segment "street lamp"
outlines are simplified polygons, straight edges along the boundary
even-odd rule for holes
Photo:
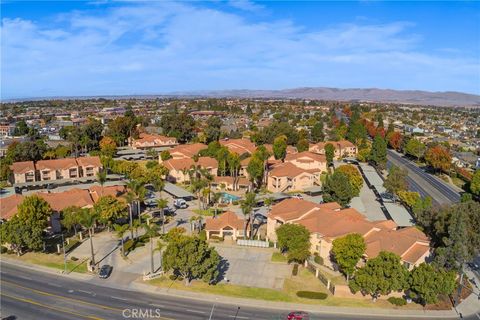
[[[63,232],[61,233],[62,239],[63,254],[64,260],[64,272],[62,273],[66,274],[67,273],[67,269],[66,252],[65,247],[64,236]]]

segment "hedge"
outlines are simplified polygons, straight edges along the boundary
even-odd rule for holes
[[[310,299],[316,299],[323,300],[327,298],[328,296],[327,294],[322,292],[304,291],[298,291],[296,294],[298,297]]]
[[[407,305],[405,304],[407,303],[405,299],[397,297],[391,297],[387,299],[387,301],[394,305],[399,306]]]

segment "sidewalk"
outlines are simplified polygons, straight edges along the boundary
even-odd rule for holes
[[[2,258],[3,262],[22,266],[32,270],[44,272],[80,281],[86,281],[93,284],[101,286],[132,291],[136,291],[140,293],[145,292],[161,295],[175,296],[181,298],[186,298],[211,303],[215,301],[242,306],[254,306],[259,308],[263,308],[279,310],[291,310],[300,309],[308,312],[329,314],[348,315],[386,316],[403,318],[408,317],[435,318],[445,319],[450,318],[458,318],[459,316],[455,310],[411,310],[397,309],[367,308],[356,308],[290,303],[240,298],[202,293],[200,294],[193,292],[174,289],[162,288],[147,284],[138,279],[126,284],[121,285],[99,281],[97,277],[93,275],[75,273],[71,273],[67,275],[63,274],[59,271],[46,267],[28,264],[14,259]],[[472,295],[462,302],[457,309],[461,312],[464,317],[478,313],[480,310],[476,296]]]
[[[463,315],[463,316],[475,314],[480,318],[480,301],[478,297],[480,293],[480,280],[474,273],[467,269],[465,272],[465,276],[469,279],[475,279],[477,285],[472,284],[473,294],[471,294],[457,306],[458,313]]]

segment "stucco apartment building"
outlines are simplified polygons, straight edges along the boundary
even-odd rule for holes
[[[351,233],[358,233],[364,238],[367,246],[364,258],[365,260],[375,257],[382,251],[390,251],[400,256],[404,264],[410,269],[426,260],[430,253],[429,238],[415,227],[399,228],[392,220],[369,221],[361,214],[353,208],[343,209],[336,203],[317,204],[312,202],[300,199],[287,199],[273,206],[267,218],[267,237],[271,240],[276,241],[275,230],[284,223],[293,223],[303,225],[310,231],[311,253],[316,253],[323,258],[325,266],[333,268],[333,263],[330,258],[333,240]]]
[[[358,152],[357,148],[354,144],[349,141],[345,140],[341,140],[339,141],[330,141],[320,142],[316,144],[310,145],[309,150],[311,152],[323,155],[325,155],[325,147],[327,144],[331,144],[335,147],[334,158],[339,159],[346,157],[355,157]]]
[[[99,157],[82,157],[80,158],[69,158],[49,160],[41,160],[34,163],[33,161],[15,162],[10,167],[12,171],[12,183],[16,184],[40,181],[50,181],[68,179],[75,179],[85,177],[95,178],[98,172],[103,168]]]
[[[129,145],[134,149],[146,149],[160,147],[172,147],[178,145],[177,139],[173,137],[169,137],[160,135],[144,133],[140,133],[139,138],[135,139],[129,139]]]
[[[196,164],[192,158],[174,159],[170,159],[163,162],[163,164],[169,171],[167,179],[172,182],[179,183],[188,182],[190,179],[188,171],[194,167],[194,166],[198,166],[208,171],[212,176],[216,176],[218,171],[218,163],[216,159],[209,157],[199,157]]]
[[[327,163],[324,155],[317,154],[307,151],[299,153],[293,153],[287,154],[284,163],[278,163],[273,165],[272,169],[268,172],[267,185],[268,190],[272,192],[277,192],[300,191],[313,186],[321,184],[320,179],[321,174],[327,171]]]
[[[232,152],[236,153],[239,155],[245,154],[245,153],[249,154],[253,154],[256,150],[257,148],[254,143],[247,139],[224,139],[219,141],[220,144],[226,147]]]
[[[217,237],[223,237],[230,236],[233,240],[237,240],[239,237],[243,238],[245,233],[245,220],[238,217],[234,212],[228,211],[214,218],[212,217],[207,217],[205,225],[207,240],[211,238],[212,236]],[[249,236],[249,230],[247,230],[247,236]]]
[[[202,143],[194,143],[192,144],[188,144],[178,145],[173,148],[169,150],[170,156],[171,154],[172,159],[188,159],[193,157],[198,154],[201,150],[207,149],[207,145],[206,145]],[[159,162],[161,163],[163,162],[160,156],[159,157]]]

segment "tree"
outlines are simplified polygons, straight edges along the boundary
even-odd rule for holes
[[[389,146],[393,149],[398,150],[400,150],[402,143],[403,137],[401,133],[399,132],[391,132],[387,134],[387,138]]]
[[[27,123],[23,120],[19,120],[15,125],[14,134],[16,136],[22,136],[28,134],[29,130]]]
[[[120,238],[121,242],[121,252],[122,256],[125,256],[124,240],[124,236],[127,231],[128,231],[129,227],[129,225],[127,224],[122,225],[116,224],[114,224],[114,229],[118,238]]]
[[[276,233],[280,250],[283,252],[287,252],[288,261],[304,262],[310,254],[310,232],[302,225],[286,223],[277,228]]]
[[[168,207],[168,200],[163,198],[159,198],[156,202],[157,207],[161,213],[162,219],[162,232],[165,233],[165,218],[164,209]]]
[[[387,160],[387,145],[384,138],[383,139],[381,135],[377,134],[374,139],[372,146],[370,157],[370,160],[373,161],[376,166],[382,169],[385,168]]]
[[[166,161],[172,158],[172,157],[169,151],[167,150],[165,150],[160,153],[160,157],[162,161]]]
[[[287,140],[286,136],[282,135],[275,138],[273,145],[273,152],[275,159],[284,161],[286,154],[287,145],[286,140]]]
[[[334,258],[340,269],[347,277],[347,282],[350,275],[352,275],[358,262],[365,252],[366,248],[365,242],[362,236],[356,233],[352,233],[340,238],[335,239],[332,244],[332,251]]]
[[[297,151],[300,152],[308,151],[309,149],[309,143],[307,139],[303,139],[299,140],[296,146],[297,147]]]
[[[262,182],[265,170],[264,161],[257,156],[254,155],[250,160],[247,167],[247,171],[250,178],[254,186],[256,186],[260,187],[260,186]]]
[[[365,127],[360,121],[355,121],[357,122],[351,122],[346,135],[346,139],[348,140],[356,145],[358,145],[363,138],[364,140],[367,136],[367,131]]]
[[[405,150],[407,154],[417,158],[417,162],[423,156],[426,148],[424,144],[418,140],[414,138],[411,138],[407,143],[405,147]]]
[[[150,248],[151,268],[151,274],[155,273],[154,272],[154,264],[153,255],[154,251],[153,244],[153,237],[156,237],[158,234],[158,226],[154,223],[148,223],[143,225],[144,230],[147,237],[149,237],[150,244]]]
[[[194,137],[195,133],[195,121],[192,116],[184,112],[179,114],[177,110],[173,110],[173,111],[167,114],[163,115],[160,121],[159,125],[168,136],[172,136],[178,138],[179,142],[184,143],[190,141]]]
[[[88,230],[89,236],[91,255],[91,260],[90,264],[93,268],[96,264],[95,261],[95,257],[93,241],[93,236],[94,230],[98,216],[98,215],[95,210],[93,210],[90,208],[86,208],[82,210],[80,218],[80,224],[85,228]]]
[[[368,260],[365,266],[358,269],[355,273],[354,277],[349,283],[350,290],[355,293],[359,291],[364,295],[369,294],[375,299],[380,295],[386,295],[392,292],[404,290],[408,288],[408,279],[409,273],[406,267],[401,264],[400,256],[390,252],[383,251],[376,257]]]
[[[117,146],[116,142],[110,137],[106,136],[107,137],[103,137],[99,144],[100,146],[101,153],[106,156],[112,157],[114,156],[116,152]]]
[[[206,137],[206,142],[207,144],[213,141],[218,141],[220,137],[220,129],[222,125],[222,121],[219,117],[213,116],[209,118],[208,118],[206,122],[206,126],[204,130],[204,133]]]
[[[311,137],[312,141],[316,143],[324,140],[325,136],[324,135],[324,128],[322,120],[315,123],[311,130]]]
[[[207,242],[196,237],[192,237],[181,235],[170,240],[165,251],[164,252],[162,262],[163,270],[167,272],[172,269],[174,273],[181,275],[185,280],[187,285],[194,279],[200,278],[204,281],[210,283],[214,282],[218,276],[219,272],[218,269],[221,259],[214,247],[209,247]]]
[[[253,209],[256,203],[256,197],[255,193],[251,192],[248,192],[245,196],[245,198],[241,203],[240,205],[242,212],[245,215],[246,221],[248,217],[248,223],[250,226],[250,239],[253,235],[253,222],[254,220],[252,215],[253,213]],[[247,224],[246,222],[245,227],[244,233],[245,239],[247,236]]]
[[[331,175],[327,176],[323,189],[324,194],[322,199],[326,202],[335,202],[339,203],[342,207],[346,207],[354,196],[354,189],[351,184],[348,177],[343,173],[337,170]]]
[[[456,276],[455,272],[447,271],[442,268],[436,268],[430,264],[422,263],[418,266],[414,267],[412,271],[410,272],[409,283],[410,290],[417,295],[420,301],[423,305],[428,304],[437,303],[439,294],[450,294],[454,291],[456,283]]]
[[[69,206],[62,211],[62,218],[61,222],[63,226],[64,227],[68,230],[74,229],[75,235],[77,234],[77,225],[81,224],[80,223],[80,220],[81,208],[80,208],[76,206]]]
[[[401,169],[396,166],[392,166],[389,170],[387,177],[383,185],[387,191],[392,194],[398,195],[398,191],[404,191],[408,190],[408,184],[406,180],[409,172],[405,169]]]
[[[127,204],[117,199],[111,195],[101,196],[98,200],[94,205],[94,209],[98,216],[99,221],[105,223],[110,224],[121,218],[126,217],[127,209]]]
[[[336,171],[338,171],[346,175],[347,176],[352,187],[354,196],[358,196],[363,185],[363,179],[361,174],[356,167],[350,164],[346,164],[348,165],[343,165],[337,168]]]
[[[445,148],[439,145],[437,145],[428,149],[425,154],[425,159],[427,163],[437,171],[441,171],[446,172],[450,169],[451,165],[452,158],[449,151]]]
[[[106,170],[99,170],[101,171],[97,172],[97,179],[99,183],[101,186],[101,194],[103,197],[103,194],[104,186],[107,180],[107,174]]]
[[[331,143],[327,143],[324,148],[325,148],[325,154],[328,166],[331,166],[333,163],[333,161],[335,153],[335,148]]]
[[[470,191],[474,194],[478,196],[480,196],[480,169],[477,169],[474,174],[470,183]]]

